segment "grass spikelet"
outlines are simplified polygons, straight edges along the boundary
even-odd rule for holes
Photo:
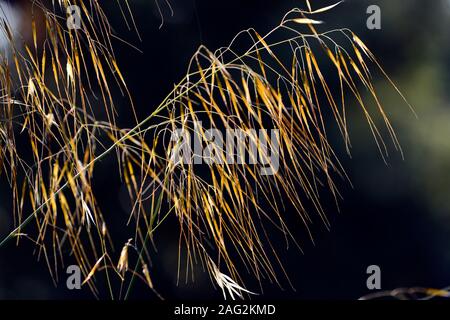
[[[130,247],[131,241],[134,239],[129,239],[122,249],[119,260],[117,265],[117,269],[119,273],[124,274],[128,271],[128,248]]]

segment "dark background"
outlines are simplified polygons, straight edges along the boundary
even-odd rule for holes
[[[348,0],[336,9],[322,16],[329,28],[348,26],[362,38],[379,58],[385,68],[412,103],[419,117],[415,118],[408,108],[382,78],[374,78],[384,105],[397,131],[405,153],[405,160],[391,148],[387,166],[382,160],[361,114],[350,112],[349,119],[353,147],[351,160],[345,153],[342,145],[338,146],[340,157],[354,185],[353,189],[343,181],[337,182],[344,197],[338,213],[332,202],[326,207],[332,226],[330,231],[318,223],[313,226],[315,245],[301,234],[303,229],[299,226],[299,237],[302,242],[304,253],[292,248],[287,250],[280,245],[284,265],[295,290],[280,276],[282,287],[263,282],[264,299],[355,299],[370,292],[366,286],[366,267],[375,264],[381,267],[382,289],[387,290],[406,286],[445,287],[450,284],[450,36],[450,0],[410,0],[382,1]],[[306,7],[303,0],[232,0],[222,1],[200,0],[169,0],[174,10],[173,18],[163,0],[159,1],[164,17],[164,25],[159,29],[161,21],[155,2],[148,0],[130,1],[142,39],[141,43],[133,32],[126,29],[114,0],[105,6],[116,32],[141,49],[141,53],[119,42],[115,44],[120,65],[131,89],[140,118],[151,112],[185,73],[189,59],[201,43],[213,50],[227,44],[242,29],[253,27],[262,35],[278,24],[284,13],[295,7]],[[24,242],[17,248],[13,242],[0,250],[0,299],[56,299],[93,298],[89,290],[67,291],[63,273],[58,286],[53,285],[44,261],[36,261],[31,244]],[[177,220],[169,219],[158,231],[152,269],[154,283],[160,294],[167,299],[220,299],[221,292],[214,289],[206,273],[199,269],[194,282],[182,278],[177,286]],[[122,223],[128,218],[126,191],[115,176],[109,174],[113,159],[101,163],[96,172],[98,201],[105,214]],[[6,235],[12,227],[9,199],[5,190],[0,196],[0,237]],[[366,28],[366,8],[372,4],[378,4],[382,11],[382,29],[371,31]],[[143,299],[156,298],[153,293],[138,282],[131,297]],[[245,286],[251,290],[260,291],[250,276]],[[315,8],[331,4],[331,1],[312,1]],[[127,106],[118,107],[126,124]],[[126,241],[131,228],[116,236]]]

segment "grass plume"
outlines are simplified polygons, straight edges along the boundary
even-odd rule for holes
[[[93,281],[96,273],[105,271],[111,297],[115,296],[112,284],[114,278],[124,283],[127,273],[138,277],[152,289],[158,286],[151,276],[149,243],[158,227],[171,214],[178,219],[180,246],[187,251],[187,271],[199,263],[210,273],[212,281],[233,297],[251,293],[245,288],[237,260],[259,281],[278,282],[277,265],[283,270],[279,253],[275,250],[265,226],[277,229],[290,242],[298,244],[286,221],[287,212],[279,199],[288,199],[311,238],[310,225],[317,216],[328,228],[329,223],[320,199],[321,190],[327,189],[338,202],[340,197],[334,178],[347,176],[329,139],[329,128],[336,127],[348,152],[351,146],[346,107],[351,99],[360,108],[383,158],[388,156],[387,137],[401,153],[400,144],[372,83],[372,70],[381,72],[399,93],[370,50],[358,36],[348,29],[320,31],[320,21],[315,16],[334,9],[335,5],[313,10],[308,3],[308,10],[294,9],[285,15],[278,26],[264,36],[251,28],[236,35],[229,46],[212,51],[202,45],[192,57],[185,76],[147,118],[139,120],[132,129],[119,128],[116,123],[116,113],[111,86],[120,88],[125,96],[131,95],[115,58],[111,39],[115,37],[99,1],[59,1],[55,7],[35,0],[33,7],[42,11],[43,23],[32,22],[33,46],[18,40],[4,20],[1,27],[10,42],[11,54],[1,56],[0,75],[1,96],[0,109],[0,164],[12,190],[16,228],[7,239],[26,234],[25,225],[33,220],[38,231],[34,238],[39,252],[44,255],[55,281],[64,259],[63,249],[68,246],[82,269],[86,283],[96,295],[97,289]],[[252,132],[267,128],[276,128],[280,134],[269,138],[279,145],[280,168],[273,176],[262,175],[256,166],[228,164],[203,166],[175,162],[172,157],[180,142],[168,139],[177,127],[199,134],[202,144],[208,144],[210,138],[203,129],[195,127],[200,121],[207,126]],[[114,238],[109,235],[108,226],[93,191],[94,169],[100,159],[115,151],[121,175],[134,204],[129,218],[137,225],[135,232],[119,254],[113,251]],[[80,5],[84,21],[82,31],[68,30],[61,15],[70,4]],[[45,41],[38,44],[38,25],[45,29]],[[28,151],[23,154],[16,145],[20,139]],[[94,107],[104,105],[103,117],[99,117]],[[130,268],[129,259],[136,254],[136,268]],[[101,92],[97,103],[91,99],[93,92]],[[134,22],[127,2],[124,13]],[[266,153],[261,144],[255,143],[261,154]],[[335,73],[323,73],[327,64]],[[31,209],[32,214],[24,217],[24,208]],[[339,90],[334,91],[330,81],[335,81]],[[373,101],[365,101],[367,91]],[[383,130],[379,128],[378,119],[382,120]],[[224,156],[226,150],[215,150]]]

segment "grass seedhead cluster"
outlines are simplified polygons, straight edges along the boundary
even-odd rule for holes
[[[253,293],[244,288],[242,271],[251,272],[260,283],[267,280],[278,283],[278,270],[283,270],[280,254],[271,241],[274,228],[290,242],[297,243],[285,217],[292,214],[286,207],[294,208],[310,237],[309,225],[318,217],[328,228],[329,224],[319,194],[327,188],[338,202],[340,197],[334,179],[347,176],[328,137],[336,131],[341,135],[347,152],[351,149],[347,112],[348,107],[358,106],[366,120],[383,157],[387,156],[386,133],[398,150],[400,146],[372,82],[371,69],[385,74],[373,54],[358,36],[348,29],[320,31],[317,16],[333,9],[335,5],[313,10],[308,3],[308,10],[294,9],[284,16],[280,24],[265,36],[252,29],[239,33],[227,47],[212,51],[202,46],[193,56],[185,76],[146,119],[136,119],[136,126],[126,129],[117,127],[112,86],[128,97],[129,92],[114,55],[112,41],[115,37],[98,0],[84,1],[60,1],[53,6],[33,0],[33,10],[40,10],[43,21],[32,21],[33,40],[31,45],[22,41],[9,29],[7,20],[2,22],[2,29],[10,41],[10,51],[1,56],[0,157],[3,177],[7,179],[12,190],[16,228],[8,238],[28,238],[36,243],[39,254],[43,254],[56,281],[68,249],[82,268],[85,282],[97,294],[94,279],[101,270],[105,273],[111,297],[115,296],[113,283],[116,278],[123,284],[129,278],[127,295],[136,276],[153,289],[149,245],[154,239],[154,231],[172,214],[179,222],[180,256],[186,252],[186,274],[199,262],[210,273],[212,281],[233,298]],[[272,175],[261,174],[261,168],[251,161],[229,164],[225,147],[213,150],[219,163],[196,165],[195,160],[184,162],[176,161],[174,155],[184,141],[171,139],[175,130],[180,129],[198,136],[202,146],[211,143],[207,128],[240,130],[247,133],[258,154],[269,157],[268,146],[260,143],[255,134],[265,129],[277,129],[277,134],[264,136],[270,144],[276,143],[279,166]],[[117,244],[108,231],[107,221],[101,211],[93,191],[94,169],[100,159],[111,153],[117,155],[122,181],[126,186],[133,204],[129,219],[137,226],[128,243]],[[67,30],[64,13],[68,5],[76,4],[83,10],[82,30]],[[32,220],[38,233],[29,235],[24,226]],[[127,2],[123,14],[133,21]],[[123,247],[120,252],[112,251],[113,245]],[[288,206],[279,199],[289,199]],[[45,41],[38,41],[43,32]],[[380,119],[385,129],[379,129]]]

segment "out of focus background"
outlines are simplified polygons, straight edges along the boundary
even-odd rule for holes
[[[353,146],[351,158],[347,156],[343,145],[336,145],[339,155],[353,183],[353,189],[344,181],[338,181],[344,200],[340,202],[340,213],[331,202],[326,210],[332,223],[331,231],[318,224],[313,227],[314,244],[298,231],[303,247],[303,253],[293,247],[287,250],[280,241],[281,257],[292,286],[280,276],[282,287],[263,282],[264,294],[255,298],[294,299],[356,299],[371,292],[366,287],[368,265],[378,265],[381,269],[381,285],[383,290],[417,286],[441,288],[450,285],[450,0],[346,0],[342,5],[320,17],[331,28],[347,26],[360,36],[377,56],[385,69],[413,106],[418,119],[379,73],[373,75],[382,102],[391,119],[403,147],[404,159],[391,147],[387,165],[382,160],[365,121],[354,105],[349,105],[349,125]],[[135,0],[130,3],[142,40],[132,31],[128,30],[115,1],[105,2],[105,9],[117,33],[142,51],[137,50],[119,41],[115,42],[116,52],[141,117],[151,112],[154,108],[183,76],[190,58],[201,43],[213,50],[228,44],[240,30],[252,27],[263,35],[278,24],[285,13],[295,7],[306,7],[304,0],[215,0],[169,0],[173,12],[164,0]],[[70,291],[66,288],[64,274],[58,284],[54,285],[43,260],[37,261],[32,244],[24,242],[18,247],[12,242],[0,249],[0,299],[58,299],[93,298],[88,290]],[[162,296],[168,299],[220,299],[222,293],[213,287],[207,274],[200,269],[196,270],[194,281],[183,276],[177,282],[178,250],[177,221],[169,218],[158,231],[152,269],[155,287]],[[104,213],[123,223],[129,212],[125,189],[117,178],[109,174],[113,162],[104,161],[97,170],[98,201]],[[3,184],[0,195],[0,238],[4,237],[13,227],[10,198]],[[378,5],[381,10],[381,30],[369,30],[365,24],[369,16],[366,12],[369,5]],[[8,2],[11,6],[0,14],[24,22],[21,12],[26,1],[0,1],[3,9]],[[142,299],[156,299],[155,295],[142,284],[137,283],[131,297]],[[260,291],[259,285],[250,279],[245,284],[249,290]],[[315,8],[331,5],[333,1],[311,1]]]

